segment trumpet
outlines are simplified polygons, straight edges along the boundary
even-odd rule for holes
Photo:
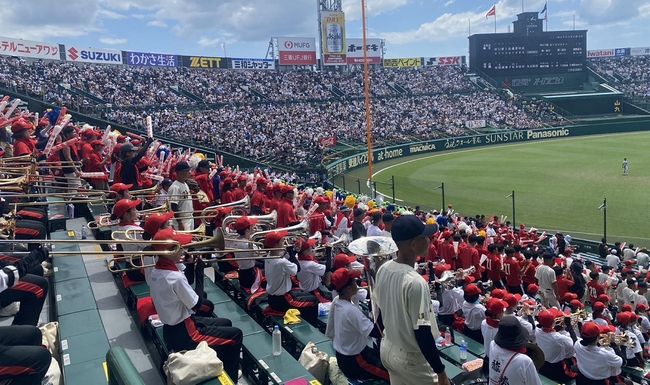
[[[599,336],[598,341],[599,346],[609,346],[613,343],[614,345],[623,346],[630,348],[635,347],[635,341],[633,340],[626,334],[615,335],[614,333],[607,333]]]
[[[564,322],[565,318],[570,317],[572,326],[576,326],[577,324],[582,322],[586,319],[587,315],[583,308],[579,310],[565,316],[558,317],[555,319],[555,323],[554,325],[555,327],[564,325]]]
[[[526,302],[524,302],[519,305],[519,307],[516,313],[520,316],[528,317],[529,316],[536,316],[542,309],[543,311],[543,306],[540,304],[536,304],[536,306],[531,306]]]

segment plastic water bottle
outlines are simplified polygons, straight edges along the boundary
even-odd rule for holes
[[[448,329],[447,331],[446,329],[444,337],[444,341],[446,346],[451,346],[452,344],[452,338],[451,333]]]
[[[467,360],[467,344],[465,340],[463,339],[461,339],[459,349],[460,352],[459,357],[462,360]]]
[[[67,203],[67,208],[68,218],[71,219],[75,218],[75,208],[74,204],[70,203],[68,205]]]
[[[87,239],[87,227],[86,225],[82,225],[81,230],[81,239],[83,240]]]
[[[282,351],[281,338],[281,333],[278,325],[275,325],[274,330],[272,334],[273,348],[273,356],[277,356],[281,355]]]

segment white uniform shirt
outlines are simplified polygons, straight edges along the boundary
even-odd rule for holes
[[[535,273],[535,278],[538,280],[540,288],[544,291],[552,291],[553,289],[552,284],[557,281],[556,277],[555,272],[550,266],[544,265],[539,265]]]
[[[621,372],[622,358],[617,355],[611,347],[601,347],[594,345],[584,346],[578,341],[574,344],[574,348],[576,355],[576,359],[578,368],[585,377],[592,380],[604,380]]]
[[[435,318],[431,306],[430,292],[426,281],[417,273],[413,267],[392,260],[383,264],[379,269],[376,275],[376,288],[374,295],[385,327],[384,336],[392,345],[400,347],[405,351],[421,354],[419,347],[415,339],[415,331],[421,326],[431,326],[435,324]]]
[[[536,340],[533,325],[526,319],[524,317],[516,316],[522,326],[523,327],[528,331],[529,339],[533,344]]]
[[[347,217],[343,217],[334,231],[334,235],[338,238],[339,238],[345,234],[349,234],[350,230],[348,227],[348,219]]]
[[[634,346],[631,348],[627,348],[626,351],[626,357],[627,359],[631,359],[635,357],[635,354],[640,353],[642,352],[642,348],[641,343],[638,337],[633,331],[629,330],[624,330],[624,334],[628,336],[628,338],[634,342]]]
[[[617,255],[609,254],[608,256],[607,254],[606,261],[607,265],[613,268],[617,268],[618,264],[620,263],[620,259]]]
[[[648,306],[648,302],[647,298],[643,295],[641,294],[635,293],[634,302],[635,306],[637,306],[640,304],[644,304],[647,306]]]
[[[456,287],[451,289],[442,288],[442,304],[439,310],[439,314],[446,315],[454,314],[461,309],[463,301],[464,293],[462,287]]]
[[[621,290],[621,291],[619,299],[619,303],[632,305],[633,309],[635,307],[636,293],[631,288],[627,287],[626,287]]]
[[[597,318],[592,321],[594,322],[599,326],[608,326],[609,324],[606,319],[601,318]]]
[[[498,328],[493,327],[489,325],[488,324],[486,320],[483,320],[481,324],[481,330],[484,341],[484,346],[485,352],[489,352],[490,347],[491,343],[494,339],[495,336],[498,331]]]
[[[353,356],[359,354],[367,345],[369,340],[369,336],[374,326],[373,322],[363,314],[359,307],[346,300],[336,297],[332,303],[330,309],[327,326],[326,335],[332,339],[335,351],[344,355]]]
[[[305,291],[310,292],[316,290],[320,285],[322,281],[321,277],[325,274],[326,270],[326,266],[322,264],[312,261],[300,260],[300,271],[297,272],[297,277],[300,282],[300,288]]]
[[[646,333],[650,332],[650,321],[647,316],[643,315],[642,314],[641,319],[640,326],[642,333]]]
[[[482,304],[478,303],[469,303],[465,300],[462,307],[463,316],[466,327],[472,330],[479,330],[482,322],[485,318],[485,312],[486,308]]]
[[[237,252],[233,254],[240,270],[244,270],[249,269],[255,267],[255,260],[247,260],[237,261],[237,258],[246,258],[255,257],[255,255],[252,251]],[[250,249],[251,245],[250,243],[244,241],[240,238],[236,238],[232,239],[226,238],[225,244],[226,248],[243,249]]]
[[[639,252],[636,256],[637,260],[637,264],[645,269],[647,269],[650,262],[650,257],[647,253]]]
[[[183,223],[185,231],[194,229],[194,221],[192,213],[193,211],[193,206],[188,185],[184,182],[174,181],[169,188],[168,191],[170,205],[173,204],[178,204],[178,211],[184,212],[177,215]],[[178,220],[174,218],[173,223],[175,229],[179,229],[178,224]]]
[[[267,285],[266,290],[269,295],[276,295],[281,296],[287,293],[291,290],[292,286],[291,276],[297,274],[297,266],[286,258],[281,258],[279,259],[269,259],[265,260],[265,274],[267,281]]]
[[[540,328],[536,328],[535,331],[536,343],[543,352],[545,357],[545,361],[551,363],[555,363],[574,356],[575,352],[573,346],[573,342],[570,337],[556,332],[545,332]]]
[[[161,322],[167,325],[176,325],[182,322],[192,314],[192,308],[198,303],[199,297],[189,284],[184,274],[176,270],[168,270],[153,268],[150,275],[150,293]]]
[[[490,346],[489,353],[489,376],[490,384],[531,385],[542,385],[539,376],[531,358],[523,354],[504,349],[499,346],[493,341]],[[509,363],[507,362],[515,355]]]
[[[377,226],[373,224],[370,224],[367,229],[367,236],[382,236],[382,230]]]
[[[633,250],[628,247],[626,247],[623,251],[623,261],[626,261],[631,260],[635,258],[635,254],[634,250]]]

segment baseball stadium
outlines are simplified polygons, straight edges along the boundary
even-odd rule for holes
[[[646,2],[550,1],[444,2],[319,0],[262,4],[257,0],[222,0],[211,6],[189,2],[93,0],[64,16],[56,8],[30,26],[31,15],[24,15],[25,28],[15,25],[16,4],[4,4],[0,17],[0,385],[453,385],[650,385],[650,258],[648,225],[650,181],[650,49],[637,42],[639,27],[650,14]],[[410,32],[387,32],[421,20],[433,6],[438,19]],[[200,26],[218,38],[201,33],[192,45],[187,40]],[[621,6],[636,12],[616,22]],[[454,31],[446,39],[437,22]],[[23,6],[34,10],[44,8],[30,0]]]

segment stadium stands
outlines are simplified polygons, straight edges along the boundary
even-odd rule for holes
[[[606,78],[612,80],[612,85],[618,88],[630,97],[646,100],[650,99],[650,56],[632,56],[628,57],[613,57],[590,59],[590,62],[596,71],[606,76]]]

